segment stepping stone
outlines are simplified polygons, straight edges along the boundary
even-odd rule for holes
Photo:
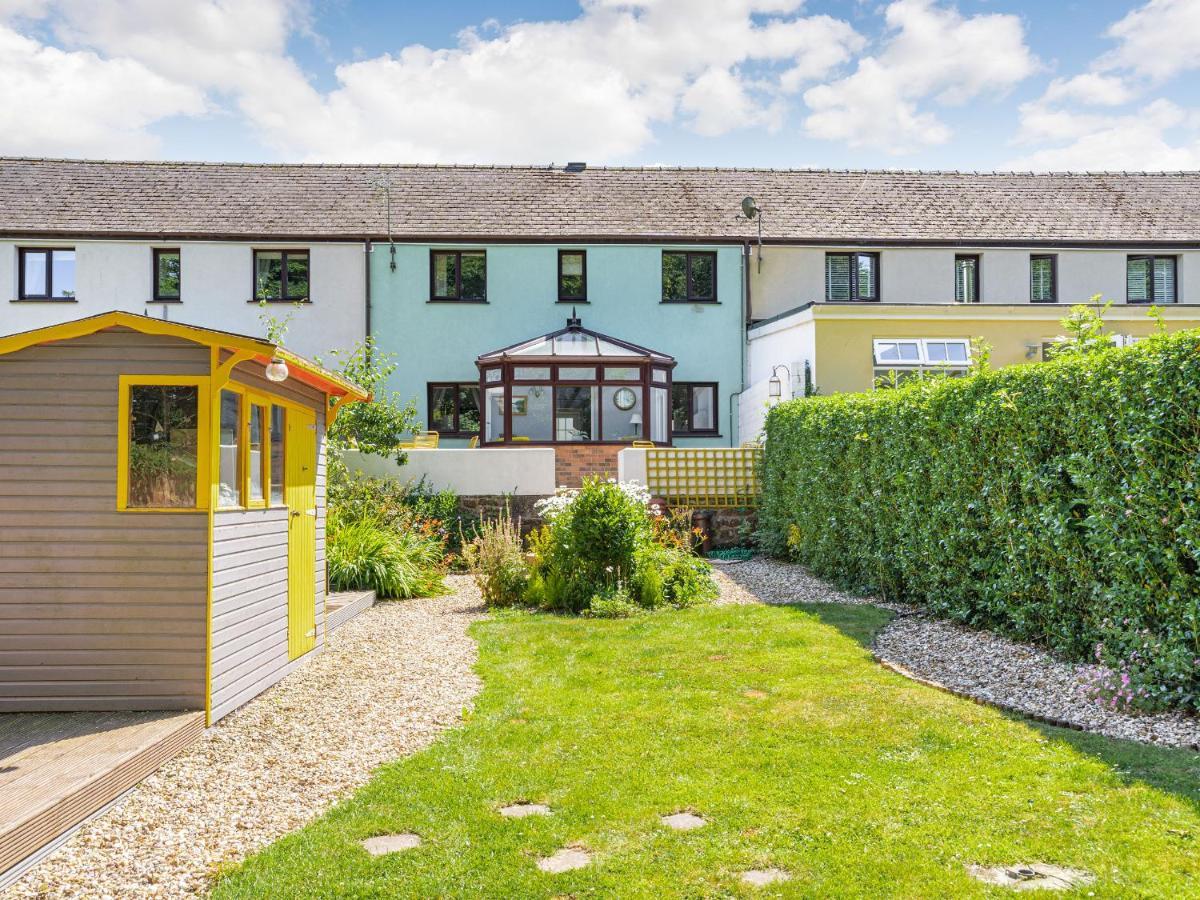
[[[967,866],[967,871],[973,877],[987,884],[1007,887],[1020,891],[1044,889],[1055,890],[1066,890],[1072,887],[1090,883],[1095,878],[1087,872],[1047,864],[1035,863],[1012,866],[985,867],[976,865]]]
[[[575,870],[586,866],[591,862],[590,854],[584,849],[569,846],[558,851],[554,855],[539,860],[537,866],[541,871],[554,874]]]
[[[683,831],[691,830],[702,827],[706,824],[705,820],[701,817],[692,813],[686,812],[678,813],[662,817],[661,822],[668,827],[674,830]]]
[[[366,839],[361,842],[362,846],[373,856],[377,856],[412,849],[421,845],[421,839],[418,835],[410,833],[378,836]]]
[[[774,867],[763,869],[754,869],[743,872],[740,877],[742,882],[752,886],[759,887],[788,881],[791,877],[790,873]]]
[[[503,807],[499,809],[499,813],[503,816],[509,818],[524,818],[530,816],[547,816],[551,814],[550,808],[543,804],[526,802],[522,802]]]

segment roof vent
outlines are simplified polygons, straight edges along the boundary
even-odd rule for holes
[[[576,161],[572,162],[569,162],[565,165],[564,170],[565,172],[576,173],[584,171],[587,167],[587,163],[582,161]]]
[[[567,328],[571,330],[582,329],[582,323],[581,319],[577,314],[576,309],[573,305],[571,315],[567,320]]]

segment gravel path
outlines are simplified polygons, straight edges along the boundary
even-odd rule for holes
[[[846,594],[824,583],[799,566],[759,557],[744,563],[719,565],[716,576],[724,603],[764,602],[769,603],[824,602],[876,605],[898,613],[894,620],[876,636],[874,651],[881,660],[970,697],[1022,713],[1114,737],[1162,745],[1200,749],[1200,718],[1177,713],[1131,714],[1099,707],[1082,689],[1082,682],[1093,666],[1063,662],[1043,650],[984,631],[977,631],[925,615],[919,608]]]
[[[187,897],[205,893],[213,873],[307,823],[368,778],[378,765],[426,747],[444,729],[457,723],[481,685],[473,671],[477,650],[465,629],[483,613],[478,591],[469,577],[450,576],[448,597],[379,603],[333,633],[326,651],[245,707],[222,720],[211,733],[143,782],[123,804],[82,828],[65,845],[8,890],[5,897]]]

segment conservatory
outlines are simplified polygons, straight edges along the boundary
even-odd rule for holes
[[[668,446],[671,441],[670,418],[671,377],[676,363],[673,357],[583,328],[580,318],[570,317],[564,329],[482,355],[477,360],[483,404],[482,445],[518,444],[539,445],[591,443],[596,444],[627,444],[640,440]]]

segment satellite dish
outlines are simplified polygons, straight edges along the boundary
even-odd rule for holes
[[[741,209],[744,216],[748,219],[754,219],[760,211],[760,209],[755,199],[750,196],[746,196],[741,202]]]

